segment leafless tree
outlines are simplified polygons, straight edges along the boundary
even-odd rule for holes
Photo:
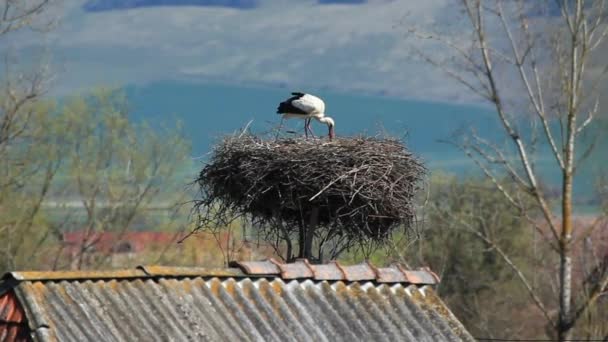
[[[168,128],[163,131],[130,121],[127,102],[120,91],[99,89],[91,95],[68,99],[59,107],[51,99],[45,96],[51,80],[48,63],[37,64],[11,56],[10,40],[22,34],[41,34],[53,28],[57,20],[53,8],[59,0],[0,0],[0,43],[3,47],[4,69],[0,74],[0,269],[63,267],[87,268],[105,266],[111,255],[98,255],[95,262],[86,261],[87,254],[99,241],[99,233],[112,232],[118,241],[145,215],[150,215],[151,209],[169,212],[184,193],[176,189],[179,185],[171,183],[175,175],[187,160],[188,148],[177,129]],[[50,265],[37,262],[50,254],[49,240],[60,245],[64,232],[70,229],[83,230],[78,252],[67,263],[60,250]],[[163,224],[174,227],[179,219],[173,216]]]
[[[98,255],[96,262],[86,262],[87,253],[98,244],[101,234],[112,234],[117,243],[153,210],[170,211],[183,201],[185,193],[178,190],[179,184],[173,184],[175,174],[187,162],[188,146],[176,129],[169,129],[162,131],[130,122],[127,101],[120,91],[101,89],[93,95],[83,98],[75,98],[67,103],[55,120],[63,123],[63,127],[69,126],[64,133],[64,160],[63,171],[71,176],[65,182],[56,184],[65,190],[59,197],[59,203],[68,203],[73,199],[76,209],[81,210],[85,217],[70,223],[83,234],[78,242],[79,251],[71,262],[74,268],[98,268],[107,264],[112,255]],[[171,224],[178,222],[179,218],[173,217]]]
[[[9,159],[5,157],[10,145],[23,136],[29,135],[28,128],[29,121],[36,111],[36,103],[41,97],[44,92],[45,81],[49,78],[47,65],[24,72],[19,71],[19,63],[14,61],[8,49],[4,49],[4,53],[2,57],[4,62],[0,87],[0,158],[8,165]],[[47,9],[52,5],[53,1],[47,0],[30,1],[2,0],[0,4],[0,44],[5,44],[10,35],[27,28],[44,30],[51,27],[52,20],[47,17],[41,18]],[[14,181],[4,176],[4,182],[0,182],[0,188]]]
[[[59,159],[38,158],[43,155],[56,155],[56,151],[49,145],[51,137],[46,133],[54,130],[47,116],[52,107],[40,101],[45,89],[46,82],[49,78],[48,68],[45,63],[38,67],[25,66],[25,72],[19,59],[11,55],[8,42],[12,36],[26,30],[44,31],[51,28],[55,20],[46,11],[57,1],[49,0],[1,0],[0,5],[0,42],[3,48],[2,54],[3,68],[0,74],[0,234],[3,238],[0,254],[6,265],[14,266],[20,262],[14,258],[16,249],[21,248],[26,236],[37,241],[30,248],[31,252],[39,251],[39,247],[44,237],[34,231],[35,222],[41,209],[43,200],[48,195],[51,183],[58,171]],[[32,127],[31,122],[34,118],[41,126]],[[29,184],[28,191],[23,190],[25,183]]]
[[[2,0],[0,3],[0,10],[2,14],[0,20],[0,35],[3,35],[26,28],[41,30],[45,30],[55,23],[55,18],[45,16],[49,7],[58,2],[55,0]]]
[[[492,105],[509,143],[502,145],[495,140],[483,137],[473,131],[457,142],[457,146],[474,161],[494,185],[511,204],[522,211],[555,252],[558,259],[558,315],[554,317],[549,302],[538,295],[538,289],[492,239],[476,230],[478,237],[490,245],[513,270],[524,285],[560,341],[570,340],[575,326],[606,290],[608,283],[608,273],[595,280],[596,285],[579,301],[573,294],[573,265],[572,256],[573,246],[596,228],[602,218],[577,233],[573,224],[573,184],[581,165],[593,152],[597,139],[589,139],[589,134],[597,137],[598,131],[594,126],[600,106],[598,89],[604,84],[608,63],[596,57],[602,47],[608,30],[606,22],[606,0],[564,0],[546,1],[460,0],[461,14],[469,26],[466,32],[451,33],[441,32],[424,32],[418,28],[409,30],[412,36],[422,39],[423,48],[414,48],[416,55]],[[544,178],[536,161],[537,155],[545,151],[552,156],[554,166],[560,173],[561,190],[556,199],[561,210],[556,211],[553,200],[542,186]],[[532,197],[541,216],[542,224],[522,202],[522,197]],[[506,173],[509,182],[517,184],[517,190],[512,190],[502,178]],[[442,50],[428,50],[437,46]]]

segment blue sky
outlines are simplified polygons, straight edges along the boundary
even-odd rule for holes
[[[410,60],[410,47],[405,39],[408,26],[435,27],[443,25],[452,16],[453,2],[448,0],[409,1],[405,0],[64,0],[56,11],[62,18],[58,28],[43,36],[26,33],[13,36],[11,41],[2,43],[25,56],[42,47],[51,51],[57,92],[65,93],[99,84],[113,85],[134,84],[139,85],[162,80],[175,80],[256,84],[302,89],[328,89],[352,93],[382,94],[408,98],[468,102],[472,97],[452,82],[447,82],[443,74],[427,66]]]

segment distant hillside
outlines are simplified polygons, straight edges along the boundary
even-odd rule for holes
[[[474,127],[483,136],[500,143],[506,142],[505,136],[495,116],[490,110],[479,107],[457,105],[335,93],[312,89],[301,89],[319,95],[326,100],[327,114],[336,120],[336,133],[340,135],[375,134],[384,131],[396,136],[404,136],[409,148],[422,157],[431,170],[441,170],[462,175],[474,174],[480,172],[471,161],[453,146],[440,142],[451,137],[456,130]],[[136,118],[149,120],[153,124],[181,119],[185,125],[185,132],[192,141],[194,157],[204,157],[214,142],[223,135],[235,132],[252,120],[251,130],[264,133],[279,124],[280,118],[275,112],[278,102],[288,96],[291,89],[261,88],[214,84],[202,84],[171,82],[162,82],[143,87],[128,87],[127,92],[132,102]],[[601,169],[608,169],[607,161],[597,152],[588,162],[590,167],[584,168],[575,189],[578,193],[589,194],[593,193],[595,179]],[[538,165],[542,168],[554,165],[550,157],[541,153],[538,158]],[[288,123],[289,129],[302,133],[303,123],[297,120]],[[317,134],[326,134],[325,126],[313,122],[313,128]],[[597,151],[608,151],[608,140],[601,140]],[[559,176],[552,167],[549,179],[556,180]]]

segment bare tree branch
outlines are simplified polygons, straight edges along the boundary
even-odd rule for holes
[[[35,18],[43,12],[51,2],[50,0],[26,1],[3,0],[4,8],[3,6],[2,16],[0,19],[0,36],[16,31],[25,27],[31,26]]]
[[[507,151],[473,133],[472,141],[458,146],[478,166],[510,204],[519,209],[522,201],[498,179],[501,174],[510,176],[514,183],[529,193],[538,205],[544,220],[553,234],[553,239],[545,239],[544,230],[525,208],[521,212],[533,225],[560,259],[559,272],[554,283],[559,285],[559,321],[553,324],[558,340],[563,341],[570,339],[573,326],[579,314],[573,313],[572,251],[576,242],[573,238],[573,186],[577,168],[593,151],[598,138],[583,147],[577,138],[594,123],[599,109],[599,96],[596,92],[608,71],[608,65],[590,73],[589,62],[593,52],[603,41],[608,32],[606,25],[605,0],[586,2],[582,0],[554,0],[561,14],[560,22],[550,15],[543,19],[531,18],[527,1],[510,2],[502,1],[461,0],[461,4],[474,36],[471,52],[461,48],[458,52],[446,45],[466,65],[475,65],[468,69],[456,64],[430,63],[450,76],[475,94],[487,99],[494,105],[497,117],[508,138],[513,142],[517,159],[521,162],[521,171],[511,163]],[[550,148],[561,175],[561,191],[558,195],[561,208],[560,223],[553,213],[552,197],[543,193],[542,178],[533,159],[538,141],[536,123],[543,130],[542,139]],[[523,92],[525,102],[533,113],[530,136],[521,137],[517,116],[510,114],[521,102],[508,96],[513,90]],[[521,89],[514,89],[508,75],[512,70],[521,82]],[[503,43],[507,43],[510,53],[502,50]],[[433,39],[439,41],[447,39],[440,36]],[[548,31],[541,31],[543,24]]]
[[[456,220],[466,231],[472,234],[490,246],[513,271],[521,283],[525,288],[538,309],[543,313],[547,322],[554,326],[557,324],[547,309],[526,277],[520,269],[512,260],[493,240],[470,225],[471,224],[457,217],[451,216],[451,220]]]
[[[588,115],[584,122],[576,129],[576,134],[580,134],[592,121],[597,113],[597,112],[599,108],[599,98],[597,98],[594,105],[593,109],[589,111]]]
[[[528,45],[523,55],[521,55],[518,48],[510,28],[505,18],[500,0],[497,4],[498,17],[499,17],[505,32],[509,40],[515,60],[514,66],[515,65],[519,73],[521,79],[525,87],[527,95],[541,122],[548,141],[552,149],[553,154],[561,168],[564,168],[563,160],[558,150],[549,125],[544,110],[542,102],[542,93],[540,89],[540,83],[538,79],[538,74],[536,70],[536,63],[532,63],[533,65],[536,81],[538,94],[535,94],[531,86],[526,72],[524,68],[525,62],[525,58],[532,49],[532,44],[528,40]],[[529,37],[527,26],[527,24],[524,19],[520,19],[523,28]],[[520,18],[522,18],[524,14],[520,14]]]
[[[476,132],[472,132],[471,134],[474,139],[479,143],[490,148],[495,154],[497,158],[492,157],[488,156],[481,150],[473,146],[473,148],[489,162],[493,163],[497,163],[503,165],[507,172],[516,183],[523,188],[526,192],[530,193],[531,191],[528,185],[514,168],[511,164],[507,159],[503,151],[494,144],[487,140],[480,137]]]

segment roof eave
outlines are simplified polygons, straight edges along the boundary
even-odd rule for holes
[[[246,274],[237,268],[214,268],[147,266],[140,265],[133,269],[129,269],[106,271],[18,271],[5,273],[2,277],[3,281],[15,280],[19,282],[24,281],[45,281],[68,280],[114,279],[144,278],[167,277],[177,278],[184,277],[252,277],[252,275]]]

